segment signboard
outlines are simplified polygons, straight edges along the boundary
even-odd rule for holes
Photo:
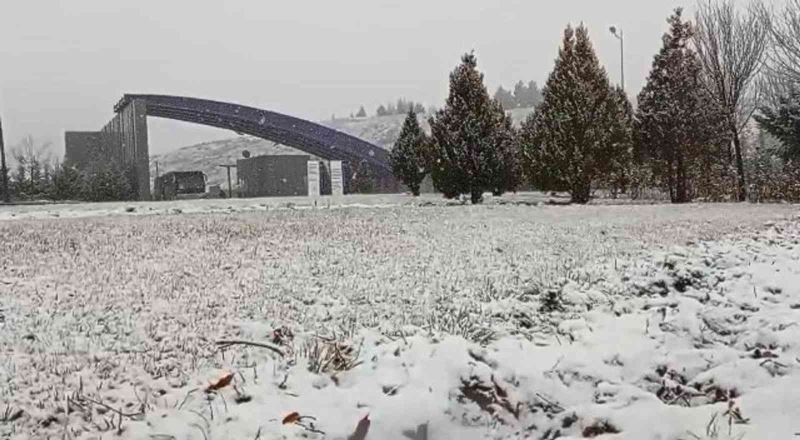
[[[343,186],[343,182],[342,161],[330,161],[331,181],[331,188],[333,196],[342,196],[344,190]]]
[[[320,165],[318,161],[309,161],[307,164],[308,197],[320,197]]]

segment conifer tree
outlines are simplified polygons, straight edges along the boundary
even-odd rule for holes
[[[472,203],[481,203],[483,191],[501,192],[508,190],[514,179],[499,176],[505,174],[511,176],[514,172],[507,158],[514,157],[516,147],[513,134],[509,134],[510,121],[501,106],[489,96],[483,82],[483,74],[477,70],[477,60],[473,52],[462,56],[462,63],[450,74],[450,89],[445,108],[436,112],[430,120],[432,136],[432,175],[435,187],[449,197],[454,197],[460,194],[470,194]]]
[[[77,200],[81,198],[82,182],[82,175],[73,167],[62,164],[56,167],[53,177],[51,192],[51,197],[55,200]]]
[[[490,189],[495,197],[509,191],[516,191],[522,181],[522,173],[518,140],[511,117],[507,115],[499,102],[494,101],[495,110],[490,114],[494,119],[495,130],[496,160],[489,163],[495,167],[491,172],[491,184]]]
[[[524,82],[520,80],[515,85],[513,93],[513,96],[516,108],[523,107],[526,100],[527,99],[528,89]]]
[[[716,155],[725,138],[724,116],[703,87],[700,61],[688,44],[693,32],[691,24],[682,20],[682,11],[679,7],[668,20],[671,29],[663,38],[663,47],[655,57],[646,85],[639,95],[636,123],[636,142],[649,158],[654,176],[669,191],[672,203],[683,203],[691,201],[695,189],[701,182],[701,178],[706,179],[716,170]]]
[[[608,167],[602,170],[602,176],[599,180],[605,187],[609,189],[614,197],[620,192],[626,191],[630,186],[634,173],[634,144],[633,140],[634,118],[634,111],[631,103],[627,95],[620,86],[613,89],[613,96],[616,100],[615,110],[616,114],[612,119],[614,123],[611,134],[610,161],[604,164]]]
[[[796,161],[800,160],[800,92],[793,90],[783,96],[779,97],[776,104],[772,105],[767,105],[760,108],[760,113],[754,116],[762,129],[779,140],[783,144],[779,155],[785,160],[792,160]]]
[[[363,105],[359,108],[359,109],[357,113],[356,112],[356,117],[361,118],[365,118],[367,115],[366,111]]]
[[[419,125],[413,107],[408,113],[398,139],[394,145],[389,158],[394,175],[410,189],[415,197],[420,195],[420,185],[427,173],[426,153],[427,137]]]
[[[498,101],[506,109],[513,109],[517,107],[514,95],[501,86],[499,86],[494,95],[494,99]]]
[[[587,203],[590,199],[593,187],[610,173],[615,173],[617,165],[615,157],[625,144],[617,139],[625,130],[620,128],[620,100],[612,90],[605,71],[600,65],[589,40],[587,29],[582,25],[575,30],[571,26],[565,30],[562,47],[556,60],[555,66],[543,90],[543,101],[535,113],[528,118],[523,125],[521,140],[527,171],[534,185],[544,190],[565,190],[569,192],[573,203]]]

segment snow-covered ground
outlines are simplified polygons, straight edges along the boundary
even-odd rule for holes
[[[274,210],[284,210],[382,208],[408,206],[451,206],[464,204],[462,202],[443,199],[440,194],[424,194],[420,197],[400,194],[379,194],[373,195],[359,194],[340,197],[323,196],[318,198],[300,197],[280,197],[217,199],[195,199],[168,201],[136,202],[70,203],[48,203],[16,205],[0,205],[0,221],[7,220],[60,218],[76,218],[120,215],[127,216],[214,213],[225,213],[260,212]],[[486,193],[486,204],[491,206],[508,204],[527,205],[547,204],[552,201],[562,203],[569,198],[562,194],[555,198],[543,193],[535,192],[523,192],[515,194],[509,194],[496,198]],[[599,199],[591,203],[598,204],[612,203],[621,204],[623,200],[616,201]]]
[[[284,439],[617,438],[631,439],[792,438],[800,426],[800,207],[755,205],[533,206],[525,200],[496,200],[486,206],[464,206],[377,196],[334,209],[296,203],[226,208],[228,201],[179,202],[151,210],[163,215],[143,215],[152,204],[124,204],[70,205],[53,218],[54,208],[1,207],[0,238],[0,438]]]

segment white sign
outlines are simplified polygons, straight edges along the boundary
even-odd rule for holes
[[[318,161],[308,161],[307,164],[308,195],[310,197],[320,197],[320,165]]]
[[[342,161],[330,161],[331,182],[332,196],[342,196],[344,190],[343,186],[343,182]]]

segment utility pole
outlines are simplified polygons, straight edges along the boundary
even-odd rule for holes
[[[615,26],[611,26],[610,31],[620,42],[620,58],[621,80],[621,86],[624,92],[625,88],[624,63],[624,35],[623,30]]]
[[[2,120],[0,117],[0,174],[2,174],[1,178],[3,186],[3,201],[6,203],[10,203],[10,193],[8,179],[8,171],[6,161],[4,141],[3,131],[2,124]]]
[[[228,189],[229,189],[228,194],[228,198],[232,198],[232,194],[231,173],[231,168],[235,168],[238,166],[236,165],[219,165],[219,166],[227,169],[227,173]],[[238,172],[237,174],[237,180],[238,178]]]

